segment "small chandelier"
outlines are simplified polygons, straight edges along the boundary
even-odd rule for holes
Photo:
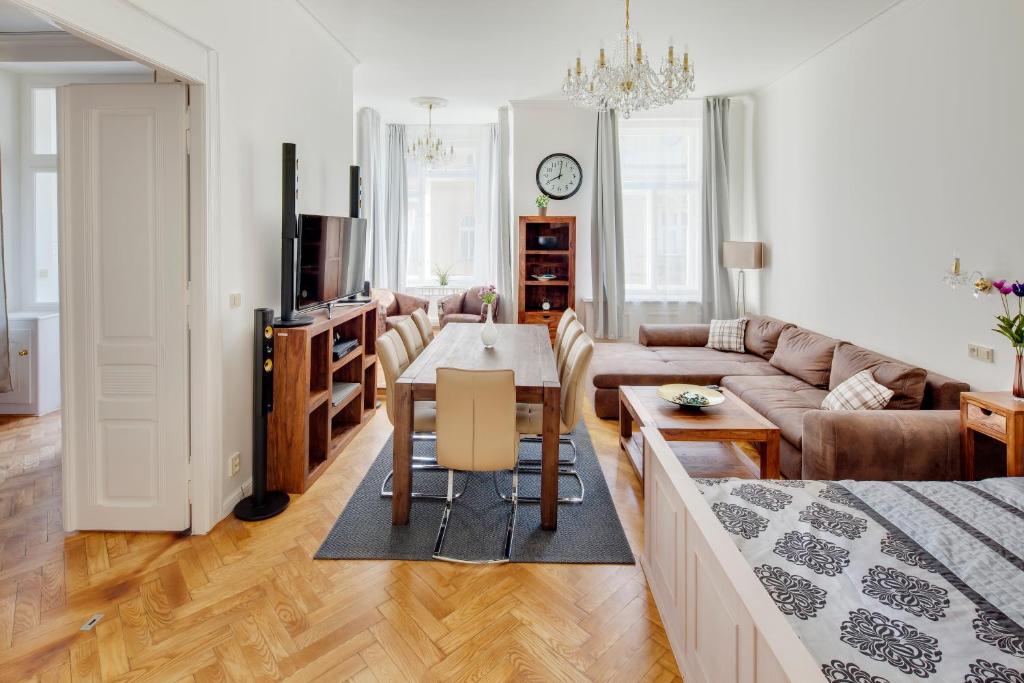
[[[671,38],[666,57],[662,61],[660,70],[655,71],[649,63],[638,33],[630,27],[630,1],[625,0],[625,29],[619,36],[612,60],[608,60],[603,44],[593,69],[588,73],[580,56],[576,56],[575,65],[568,68],[562,87],[563,94],[577,104],[602,111],[614,109],[627,119],[633,111],[660,107],[684,98],[694,90],[694,69],[685,50],[681,61],[677,58]]]
[[[447,100],[435,97],[418,97],[411,100],[414,104],[426,108],[428,112],[428,123],[426,132],[408,145],[406,152],[407,158],[431,168],[450,162],[454,157],[454,147],[446,144],[432,131],[432,112],[435,107],[440,108],[446,106]]]

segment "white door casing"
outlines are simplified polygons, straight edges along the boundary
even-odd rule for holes
[[[187,86],[180,84],[67,85],[59,90],[60,258],[64,422],[63,437],[67,529],[150,530],[182,530],[189,527],[188,315],[187,304],[188,161],[186,152]]]

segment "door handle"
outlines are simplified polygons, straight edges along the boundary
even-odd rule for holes
[[[18,353],[19,356],[24,357],[29,355],[29,351],[26,349],[21,349]]]

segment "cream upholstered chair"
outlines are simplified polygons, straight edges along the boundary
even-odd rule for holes
[[[568,353],[564,367],[560,374],[561,391],[559,436],[559,444],[568,443],[573,450],[572,459],[567,461],[560,458],[558,463],[559,475],[572,477],[577,480],[580,492],[578,496],[559,496],[559,503],[582,503],[585,493],[584,484],[575,467],[578,449],[571,435],[582,414],[582,404],[585,387],[584,379],[594,351],[594,341],[584,332],[580,332]],[[543,420],[543,406],[536,404],[517,404],[517,429],[523,441],[532,442],[542,442]],[[536,460],[525,460],[520,463],[520,471],[526,473],[541,473],[541,463]],[[539,502],[539,498],[519,496],[521,502]],[[493,480],[497,489],[497,477]],[[501,493],[504,500],[509,498]]]
[[[467,370],[451,368],[438,368],[436,376],[437,434],[437,463],[448,470],[447,497],[433,553],[433,559],[472,563],[488,563],[509,562],[518,502],[518,433],[516,427],[515,383],[513,370]],[[455,470],[470,472],[512,471],[511,507],[502,558],[480,562],[445,556],[442,552],[453,501],[453,479]]]
[[[425,347],[425,344],[418,327],[410,316],[397,322],[394,326],[394,330],[398,333],[406,348],[410,361],[415,360]]]
[[[556,345],[555,350],[557,371],[560,377],[563,370],[569,354],[569,351],[576,340],[579,336],[585,333],[582,324],[574,318],[566,327],[561,336],[556,338]]]
[[[395,389],[395,383],[411,362],[402,337],[395,328],[386,332],[377,339],[377,353],[385,378],[387,395],[386,412],[389,420],[394,424],[395,407],[392,399]],[[431,441],[435,440],[436,412],[434,402],[416,401],[413,405],[413,441]],[[442,470],[433,457],[413,455],[413,470]],[[381,484],[381,497],[391,497],[394,493],[386,486],[393,476],[393,469]],[[412,498],[445,499],[442,495],[413,492]]]
[[[433,339],[433,332],[432,325],[426,312],[420,309],[417,309],[410,315],[417,328],[423,341],[424,347],[430,343]]]
[[[567,308],[562,314],[556,329],[556,333],[555,348],[557,349],[561,344],[564,333],[571,322],[578,320],[578,317],[575,311],[571,308]]]

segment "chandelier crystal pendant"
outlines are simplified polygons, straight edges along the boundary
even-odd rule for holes
[[[619,34],[610,61],[602,44],[597,61],[588,73],[580,56],[576,57],[574,65],[568,68],[562,87],[563,94],[577,104],[600,111],[615,110],[627,119],[633,111],[650,109],[669,104],[684,98],[694,91],[694,69],[686,49],[681,60],[677,57],[671,38],[666,57],[657,71],[650,65],[639,35],[630,25],[630,0],[625,0],[625,30]]]
[[[447,105],[447,100],[436,97],[418,97],[411,99],[412,103],[427,109],[428,115],[428,122],[426,132],[408,145],[406,152],[407,158],[425,166],[432,168],[446,164],[454,158],[454,146],[445,144],[434,132],[432,128],[432,112],[434,108],[441,108]]]

